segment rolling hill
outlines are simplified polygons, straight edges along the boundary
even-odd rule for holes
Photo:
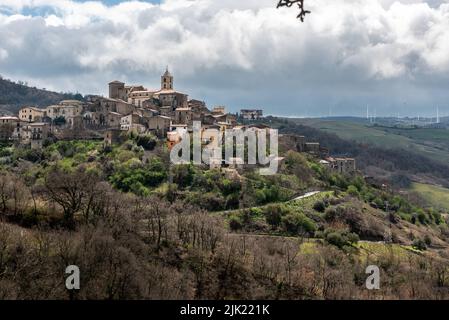
[[[364,121],[360,121],[347,119],[338,120],[316,119],[295,119],[294,122],[300,124],[310,126],[327,132],[332,133],[345,140],[354,141],[361,143],[371,144],[385,148],[402,148],[426,157],[445,164],[449,163],[449,130],[444,129],[424,128],[420,128],[406,129],[367,125]]]
[[[68,100],[72,99],[79,100],[83,100],[82,95],[69,93],[59,93],[27,86],[25,83],[19,82],[18,83],[8,80],[2,79],[0,76],[0,113],[7,114],[16,113],[21,106],[30,105],[41,107],[43,107],[60,102],[62,100]]]

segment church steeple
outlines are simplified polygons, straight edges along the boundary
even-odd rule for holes
[[[161,78],[161,90],[173,90],[173,77],[169,71],[168,67],[167,65],[166,71],[164,74]]]

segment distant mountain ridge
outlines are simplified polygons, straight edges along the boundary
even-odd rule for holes
[[[83,96],[81,94],[65,93],[59,93],[36,88],[37,87],[30,87],[25,83],[19,81],[17,83],[10,80],[4,79],[0,76],[0,113],[16,113],[22,106],[29,105],[40,107],[45,107],[49,105],[55,104],[63,100],[69,100],[73,99],[78,100],[83,100]]]

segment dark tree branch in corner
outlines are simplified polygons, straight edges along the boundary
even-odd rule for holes
[[[312,13],[309,11],[304,9],[304,0],[279,0],[279,2],[277,6],[277,8],[287,6],[285,7],[290,7],[296,4],[298,5],[300,12],[297,18],[301,20],[303,23],[306,15]]]

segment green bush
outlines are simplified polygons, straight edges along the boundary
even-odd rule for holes
[[[221,182],[220,188],[224,195],[228,195],[238,193],[240,192],[242,187],[241,182],[237,179],[230,180],[228,179],[222,179]]]
[[[150,187],[151,188],[157,187],[167,180],[168,173],[159,158],[153,157],[148,164],[144,165],[140,160],[133,158],[120,165],[117,166],[108,180],[118,189],[125,192],[132,192],[141,195],[147,195]]]
[[[288,233],[292,235],[298,235],[304,233],[308,233],[310,234],[316,231],[316,226],[314,222],[303,214],[298,212],[292,212],[281,218],[283,229]]]
[[[192,185],[193,179],[195,174],[195,170],[193,166],[194,165],[178,165],[172,167],[171,171],[173,182],[173,183],[178,184],[178,186],[182,189]]]
[[[284,212],[283,208],[279,205],[269,205],[264,211],[265,218],[268,224],[273,227],[279,227],[282,221],[282,218],[285,212]]]
[[[328,208],[325,210],[324,219],[329,222],[341,220],[346,214],[346,208],[342,206],[337,206],[339,207],[332,207]]]
[[[424,241],[420,239],[415,239],[412,244],[412,247],[417,250],[423,251],[427,250],[427,246],[425,242],[426,241]]]
[[[5,148],[0,148],[0,157],[9,157],[13,155],[13,149],[9,147],[3,147]]]
[[[424,225],[428,224],[429,222],[429,221],[425,213],[421,210],[420,209],[417,213],[417,217],[419,222]]]
[[[343,248],[347,243],[343,237],[341,233],[335,232],[331,232],[327,234],[326,233],[325,240],[330,244],[336,246],[339,248]]]
[[[352,196],[357,197],[359,196],[359,192],[356,186],[352,185],[350,185],[347,190],[348,194]]]
[[[157,138],[151,135],[140,135],[136,137],[135,140],[138,146],[142,147],[146,150],[149,151],[154,150],[157,144]]]
[[[316,202],[315,203],[313,207],[314,210],[321,213],[324,213],[326,209],[326,203],[324,201],[320,200]]]
[[[326,229],[323,236],[326,242],[337,247],[341,249],[345,247],[346,246],[352,246],[357,243],[361,240],[357,234],[346,231],[330,229]]]
[[[237,231],[242,229],[243,227],[242,221],[241,221],[240,217],[236,215],[232,215],[229,220],[229,225],[231,230],[233,231]]]

